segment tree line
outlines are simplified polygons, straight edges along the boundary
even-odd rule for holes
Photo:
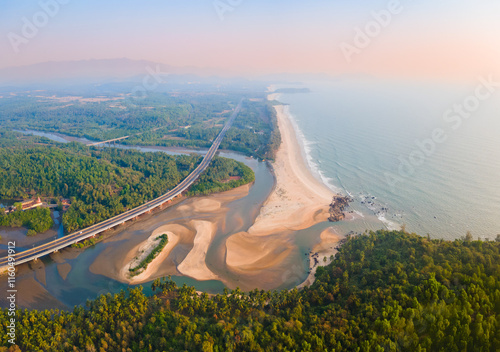
[[[152,287],[155,294],[148,298],[139,287],[113,295],[109,294],[88,301],[85,307],[77,306],[70,312],[54,310],[19,310],[17,330],[19,349],[32,351],[241,351],[490,351],[497,351],[500,341],[500,242],[456,240],[452,242],[427,238],[401,232],[376,231],[349,237],[330,265],[318,269],[315,282],[310,288],[278,291],[254,290],[246,293],[238,289],[215,295],[199,293],[192,287],[179,287],[170,279],[154,280]],[[0,345],[8,346],[4,323],[0,336]],[[2,321],[7,321],[7,309],[0,311]]]
[[[23,211],[16,211],[6,214],[3,208],[0,208],[0,226],[13,227],[24,227],[28,228],[27,236],[32,236],[49,230],[54,224],[49,208],[36,208]]]
[[[66,232],[72,232],[104,220],[158,197],[174,187],[201,163],[202,157],[194,154],[173,156],[160,152],[151,152],[145,153],[138,151],[113,148],[91,148],[78,143],[63,144],[52,142],[42,145],[21,142],[17,145],[13,138],[9,147],[0,148],[0,199],[27,199],[36,196],[70,199],[71,205],[63,215],[63,224]],[[243,164],[224,158],[216,157],[209,167],[193,187],[193,192],[206,194],[229,189],[253,181],[253,171]],[[232,176],[241,176],[240,182],[221,183]],[[20,136],[22,142],[30,137]]]

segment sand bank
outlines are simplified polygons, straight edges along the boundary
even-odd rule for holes
[[[231,248],[226,253],[226,262],[234,269],[240,272],[263,270],[273,267],[280,263],[289,255],[293,248],[289,236],[284,235],[254,236],[244,232],[231,236],[226,242],[226,248]]]
[[[175,247],[179,241],[179,234],[184,232],[187,230],[178,225],[166,225],[160,227],[153,231],[152,235],[145,241],[130,251],[127,257],[129,257],[135,253],[135,255],[129,263],[124,266],[120,274],[122,280],[132,284],[137,284],[149,281],[150,277],[156,273],[163,262]],[[146,269],[136,276],[131,276],[129,269],[136,266],[157,246],[159,242],[157,238],[165,233],[168,237],[168,243],[152,262],[150,262]]]
[[[57,269],[59,274],[63,280],[66,280],[67,276],[71,270],[72,268],[70,264],[68,263],[57,264]]]
[[[216,230],[216,224],[208,221],[194,220],[191,222],[196,232],[196,236],[194,240],[194,246],[182,262],[178,265],[177,269],[184,275],[188,276],[200,281],[207,280],[215,280],[220,278],[212,272],[206,265],[206,256],[208,249]]]
[[[194,255],[188,256],[195,246],[194,241],[198,234],[195,221],[208,221],[214,226],[224,229],[225,219],[228,211],[227,204],[248,195],[250,185],[245,185],[229,191],[204,197],[195,197],[186,199],[179,204],[165,209],[153,215],[147,216],[138,221],[123,226],[116,235],[104,241],[104,243],[114,242],[113,246],[108,246],[96,259],[90,266],[90,271],[95,274],[103,275],[127,284],[139,284],[170,275],[181,275],[177,267],[180,263],[186,274],[200,280],[212,279],[213,275],[203,270],[198,273],[189,269],[202,260]],[[135,277],[130,277],[129,272],[130,264],[150,238],[154,238],[166,232],[170,240],[161,253],[150,263],[145,271]],[[201,253],[204,262],[205,258],[202,250]]]
[[[259,215],[251,228],[246,232],[239,233],[232,236],[226,241],[226,264],[235,271],[239,271],[252,268],[252,265],[259,267],[265,267],[264,263],[266,259],[275,262],[277,253],[283,253],[283,247],[286,243],[286,236],[278,240],[271,234],[278,234],[305,229],[328,219],[329,213],[329,205],[334,195],[332,191],[312,175],[303,155],[301,147],[290,119],[286,114],[283,106],[275,106],[282,142],[277,154],[275,162],[272,164],[276,180],[275,188],[261,209]],[[275,97],[271,95],[267,98],[271,100]]]

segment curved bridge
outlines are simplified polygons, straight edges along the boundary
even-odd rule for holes
[[[227,131],[231,126],[241,109],[243,99],[242,99],[204,157],[202,161],[193,172],[174,188],[165,194],[155,199],[135,208],[109,219],[79,231],[55,240],[15,254],[15,265],[17,265],[31,261],[69,246],[73,244],[94,236],[111,228],[130,220],[134,219],[143,214],[151,212],[154,209],[162,206],[179,195],[193,184],[200,175],[209,165],[221,143]],[[5,271],[8,267],[8,257],[4,257],[0,259],[0,272]]]

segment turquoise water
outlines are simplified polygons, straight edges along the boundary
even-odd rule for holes
[[[287,104],[310,164],[316,175],[333,189],[353,196],[356,200],[352,208],[365,217],[358,221],[341,224],[341,231],[383,228],[398,228],[405,223],[407,230],[436,238],[452,239],[462,237],[469,230],[474,237],[494,239],[500,230],[500,88],[489,98],[480,102],[478,109],[458,127],[443,118],[445,112],[474,93],[476,85],[451,86],[432,84],[395,82],[384,84],[372,81],[339,80],[327,83],[307,83],[312,93],[280,94],[278,100]],[[425,153],[416,144],[432,138],[435,129],[442,129],[434,145],[427,143]]]

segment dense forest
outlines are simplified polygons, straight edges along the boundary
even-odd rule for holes
[[[26,92],[0,100],[0,126],[13,129],[29,129],[50,132],[56,132],[79,137],[85,137],[92,140],[106,140],[119,137],[131,136],[119,143],[130,145],[150,145],[170,147],[208,148],[242,97],[258,97],[254,99],[245,99],[242,109],[221,145],[223,149],[233,150],[262,159],[273,159],[280,144],[280,137],[274,109],[263,93],[255,93],[251,95],[226,93],[182,94],[153,93],[133,104],[122,94],[90,96],[66,95],[53,93],[35,96]]]
[[[240,100],[245,97],[243,107],[233,126],[228,132],[221,146],[224,149],[235,150],[262,159],[272,159],[280,143],[280,139],[275,116],[271,103],[267,102],[263,93],[243,94],[215,92],[211,93],[152,93],[143,99],[131,101],[126,95],[117,93],[108,95],[84,96],[39,92],[35,95],[28,92],[0,99],[0,126],[13,129],[29,129],[50,132],[56,132],[79,137],[85,137],[92,140],[105,140],[126,136],[131,136],[121,142],[122,144],[168,146],[195,148],[208,148],[223,126]]]
[[[70,143],[64,144],[52,142],[39,137],[23,136],[16,133],[3,131],[0,135],[0,144],[9,144],[9,147],[0,148],[0,199],[19,199],[39,196],[59,199],[63,198],[70,199],[71,205],[63,215],[63,222],[66,232],[72,232],[106,219],[144,203],[161,195],[174,187],[191,172],[201,161],[202,157],[196,154],[173,156],[159,152],[144,153],[140,151],[111,148],[90,148],[78,143]],[[253,171],[243,164],[229,159],[216,157],[209,167],[195,184],[192,193],[196,194],[201,193],[205,194],[228,189],[253,181]],[[232,176],[240,177],[239,181],[229,181]]]
[[[234,150],[260,159],[274,159],[277,150],[281,142],[280,134],[277,123],[276,112],[270,103],[266,102],[245,101],[242,110],[238,115],[221,144],[222,149]],[[207,128],[206,126],[199,125],[186,129],[178,130],[177,135],[186,139],[207,143],[215,137],[219,131],[220,127]]]
[[[75,307],[73,312],[24,310],[18,311],[17,342],[22,351],[256,351],[488,351],[497,351],[500,344],[500,242],[472,241],[468,238],[451,242],[399,232],[377,231],[349,237],[331,264],[318,270],[316,282],[303,290],[242,292],[238,289],[211,296],[205,293],[199,294],[193,287],[178,287],[170,280],[156,280],[153,284],[154,296],[146,297],[140,287],[114,295],[108,294],[87,302],[86,307]],[[6,324],[2,324],[1,345],[7,346]],[[7,310],[3,309],[1,320],[8,321]],[[10,346],[10,351],[20,350]]]
[[[244,164],[231,159],[223,158],[217,158],[212,161],[212,167],[208,169],[203,173],[195,184],[188,190],[188,195],[205,195],[216,192],[222,192],[253,182],[255,179],[255,175],[251,169]]]
[[[158,128],[169,130],[177,129],[182,126],[191,125],[212,119],[217,114],[227,110],[227,114],[220,117],[229,117],[229,111],[241,100],[241,95],[219,93],[209,94],[185,94],[151,93],[143,99],[131,99],[122,93],[92,95],[68,94],[64,92],[31,92],[19,93],[0,99],[0,125],[6,128],[15,129],[30,129],[60,133],[97,140],[105,140],[122,136],[152,131]]]
[[[49,230],[54,224],[51,214],[50,209],[46,208],[37,208],[24,211],[17,211],[6,214],[2,208],[0,208],[0,226],[15,227],[24,227],[28,228],[27,236],[32,236]]]

